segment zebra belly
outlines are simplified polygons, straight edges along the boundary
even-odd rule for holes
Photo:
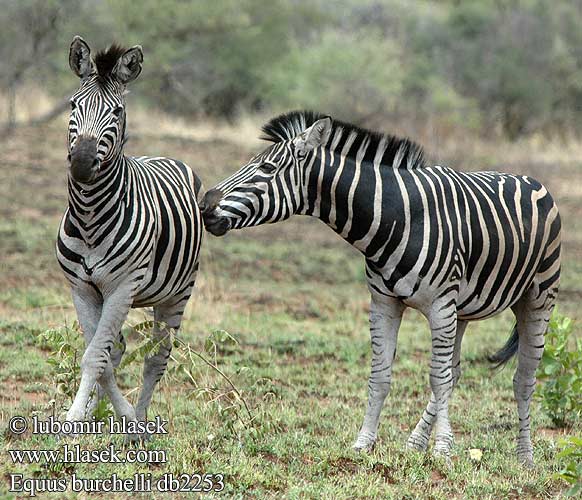
[[[519,284],[514,281],[509,281],[504,282],[504,286],[494,289],[488,289],[484,287],[480,289],[476,289],[472,287],[463,279],[460,284],[458,298],[457,302],[458,306],[457,313],[459,319],[468,320],[475,320],[484,319],[493,316],[514,305],[530,286],[535,275],[535,268]]]
[[[200,247],[199,230],[193,221],[189,221],[192,231],[189,237],[174,240],[170,245],[162,248],[158,239],[156,249],[152,252],[150,264],[135,293],[133,307],[148,307],[163,303],[190,294],[194,281],[195,272],[198,264],[198,256]]]
[[[132,306],[133,308],[150,307],[170,301],[175,297],[190,294],[193,284],[194,266],[183,276],[178,277],[178,279],[168,280],[161,279],[154,281],[151,285],[139,289],[135,295]]]
[[[472,276],[470,283],[465,274],[459,279],[451,275],[438,286],[433,285],[427,277],[422,278],[416,274],[410,274],[400,279],[395,283],[390,282],[391,272],[384,275],[373,271],[368,267],[367,283],[371,293],[382,296],[388,296],[400,299],[406,305],[422,312],[425,316],[429,314],[433,304],[450,286],[458,285],[457,308],[458,318],[464,320],[475,320],[484,319],[495,315],[512,306],[532,284],[540,260],[536,258],[528,262],[518,262],[515,267],[524,269],[529,267],[530,271],[522,275],[520,280],[510,280],[509,273],[499,287],[494,289],[475,286],[481,282],[486,283],[490,273],[482,269],[481,276]]]
[[[503,303],[490,304],[486,293],[480,295],[476,295],[470,303],[464,307],[457,309],[457,313],[458,319],[465,320],[476,320],[485,319],[493,316],[512,306],[519,298],[519,296]],[[461,304],[464,297],[461,290],[458,303]]]

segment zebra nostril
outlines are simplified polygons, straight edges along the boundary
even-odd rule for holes
[[[71,155],[69,152],[67,155],[67,162],[70,163],[71,163]]]
[[[94,169],[99,168],[100,164],[100,160],[97,158],[96,157],[93,161],[92,166]]]

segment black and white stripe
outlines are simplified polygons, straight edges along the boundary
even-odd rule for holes
[[[139,74],[143,57],[139,46],[127,50],[114,46],[91,59],[89,47],[77,36],[71,45],[70,65],[81,80],[81,86],[71,99],[72,109],[69,124],[69,155],[70,169],[68,180],[69,205],[60,225],[57,243],[57,258],[72,287],[73,299],[86,342],[86,350],[81,363],[81,384],[67,416],[68,421],[86,418],[87,406],[96,403],[96,398],[90,401],[92,391],[97,381],[99,389],[108,393],[118,415],[132,420],[145,418],[154,388],[165,371],[171,348],[167,328],[178,329],[195,281],[202,235],[202,221],[196,198],[201,183],[189,167],[180,161],[162,157],[126,157],[123,152],[125,137],[125,85]],[[124,348],[121,328],[130,308],[153,306],[156,325],[154,333],[161,347],[145,359],[143,387],[135,410],[125,399],[116,385],[112,369],[120,363]]]
[[[407,444],[425,450],[434,424],[436,431],[436,453],[449,455],[452,439],[448,416],[448,399],[460,375],[460,345],[467,321],[484,319],[511,307],[517,318],[517,327],[507,345],[493,358],[502,363],[517,351],[519,362],[514,382],[520,420],[518,454],[521,461],[531,464],[533,457],[529,428],[529,405],[535,381],[535,371],[543,351],[544,335],[557,292],[560,270],[560,219],[556,205],[545,187],[531,177],[492,172],[465,173],[427,163],[420,147],[408,140],[364,130],[311,112],[294,112],[274,118],[262,129],[272,145],[206,194],[202,208],[207,229],[219,236],[232,229],[283,220],[296,213],[319,218],[365,255],[367,281],[372,297],[370,318],[373,354],[368,407],[355,449],[370,448],[375,442],[380,411],[389,388],[399,326],[404,308],[413,306],[428,318],[432,334],[431,385],[433,396]]]

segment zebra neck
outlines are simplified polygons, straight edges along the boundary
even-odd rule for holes
[[[370,258],[375,254],[377,239],[370,245],[379,232],[386,228],[379,228],[380,220],[397,222],[405,219],[401,205],[396,201],[400,199],[397,180],[398,170],[381,164],[377,161],[363,161],[363,157],[341,155],[321,147],[305,164],[302,195],[302,205],[297,213],[313,216],[321,220],[352,245]],[[394,204],[382,203],[382,200],[395,200]],[[391,234],[388,239],[398,236]]]
[[[88,186],[76,184],[68,177],[69,218],[79,231],[86,242],[95,243],[106,233],[106,229],[111,222],[118,219],[125,208],[125,202],[131,180],[127,159],[121,154],[115,161],[106,166],[106,170],[102,172],[94,183]]]

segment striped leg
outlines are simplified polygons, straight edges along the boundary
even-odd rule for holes
[[[533,449],[530,432],[530,414],[529,409],[536,382],[536,371],[542,356],[544,348],[544,338],[553,307],[554,299],[553,293],[546,292],[541,296],[537,296],[537,286],[534,285],[518,303],[515,309],[519,339],[518,350],[518,365],[513,380],[514,394],[516,399],[519,419],[519,432],[517,442],[517,456],[519,461],[527,466],[533,466]]]
[[[109,396],[116,413],[120,417],[124,416],[129,420],[135,420],[135,411],[120,391],[115,382],[110,355],[119,332],[130,308],[132,295],[128,289],[120,289],[105,300],[102,306],[100,318],[95,333],[91,339],[86,333],[87,347],[81,361],[81,381],[72,405],[67,413],[66,419],[70,421],[83,420],[85,416],[87,405],[96,382],[98,381]],[[74,292],[73,298],[81,319],[91,306],[91,301],[87,297]]]
[[[453,355],[455,348],[455,340],[457,329],[456,301],[450,299],[450,294],[435,302],[429,317],[432,339],[432,351],[430,375],[430,385],[435,398],[435,444],[434,451],[435,455],[449,456],[453,441],[453,437],[450,425],[448,411],[448,403],[453,387]],[[441,306],[442,302],[446,305]]]
[[[429,440],[436,417],[437,408],[435,395],[432,392],[430,400],[422,416],[408,440],[407,444],[408,448],[424,451],[427,449]],[[461,345],[464,333],[468,323],[460,320],[457,323],[457,328],[454,346],[452,375],[453,377],[453,390],[456,386],[461,374]]]
[[[172,345],[168,329],[178,330],[180,326],[185,306],[189,298],[191,289],[187,296],[180,299],[178,303],[170,305],[165,304],[154,307],[154,312],[155,324],[153,334],[155,339],[160,342],[158,351],[153,355],[146,358],[144,362],[143,379],[143,385],[136,408],[136,413],[138,420],[145,421],[147,417],[147,410],[150,404],[155,387],[164,374],[167,366],[171,351]],[[165,324],[167,328],[159,328],[160,323]]]
[[[111,370],[106,368],[96,384],[93,385],[90,398],[84,411],[83,418],[90,418],[99,400],[107,393],[109,396],[118,414],[124,414],[131,413],[131,406],[126,400],[117,386],[113,374],[113,368],[118,366],[125,349],[125,343],[120,331],[117,337],[122,340],[123,351],[120,350],[120,346],[114,344],[108,364],[112,364]],[[89,289],[77,290],[72,290],[73,300],[81,327],[84,335],[86,346],[89,346],[97,330],[102,313],[102,306],[101,298],[96,295],[93,290]]]
[[[385,399],[390,389],[392,365],[396,350],[398,332],[404,308],[401,302],[390,298],[381,298],[382,302],[372,297],[370,313],[370,327],[372,351],[371,373],[368,386],[368,405],[362,426],[357,439],[353,446],[354,450],[371,449],[375,443],[381,410]]]
[[[125,339],[121,331],[120,331],[112,349],[110,357],[113,371],[118,367],[126,350],[126,344]],[[99,382],[94,387],[87,407],[86,414],[89,417],[94,414],[98,404],[104,397],[106,393],[103,387]]]

